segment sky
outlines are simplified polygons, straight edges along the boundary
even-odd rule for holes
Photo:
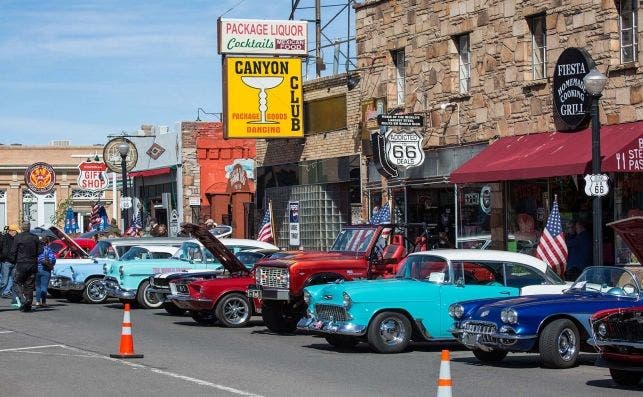
[[[196,120],[198,107],[209,113],[221,113],[221,59],[217,52],[216,18],[288,19],[291,9],[291,0],[271,0],[268,8],[265,0],[147,0],[125,1],[101,0],[0,0],[0,144],[46,145],[55,140],[69,140],[72,145],[105,144],[108,135],[133,134],[144,124],[168,126],[174,132],[178,122]],[[345,39],[347,35],[347,13],[331,22],[327,22],[343,9],[336,7],[325,7],[322,11],[322,25],[329,23],[326,33],[334,38]],[[314,15],[314,0],[301,0],[294,19],[312,19]],[[202,121],[219,121],[217,116],[201,113]],[[314,26],[309,22],[309,43],[314,44]],[[322,0],[322,4],[329,6],[343,1]],[[325,49],[324,59],[333,50]]]

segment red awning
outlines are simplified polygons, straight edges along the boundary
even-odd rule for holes
[[[506,137],[498,140],[450,174],[450,180],[454,183],[464,183],[530,179],[590,173],[591,165],[591,128],[576,132],[554,132]],[[629,147],[640,143],[635,137],[640,137],[643,130],[643,121],[605,126],[601,126],[601,152],[608,160]],[[617,169],[605,169],[610,165],[609,161],[602,166],[605,171],[612,171]],[[643,162],[640,156],[637,161]]]
[[[601,129],[601,153],[603,157],[602,166],[602,171],[607,172],[643,172],[643,121],[618,125],[619,128],[608,128],[606,127]]]
[[[170,167],[163,167],[165,168],[160,168],[151,170],[147,170],[132,172],[128,173],[129,177],[147,177],[161,175],[168,174],[172,171]]]

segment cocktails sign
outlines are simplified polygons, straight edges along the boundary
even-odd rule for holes
[[[301,56],[307,56],[307,21],[235,19],[219,18],[218,23],[218,54],[282,55]]]
[[[555,113],[559,122],[557,126],[559,130],[577,130],[588,119],[591,102],[591,97],[586,93],[583,79],[595,65],[589,54],[584,49],[578,48],[567,48],[560,55],[555,66],[553,81],[553,94]]]
[[[303,138],[303,102],[301,68],[301,58],[269,58],[225,57],[223,74],[225,78],[224,97],[224,138]]]

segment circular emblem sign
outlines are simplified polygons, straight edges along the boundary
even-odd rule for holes
[[[50,193],[54,188],[56,180],[55,172],[52,166],[43,162],[37,162],[28,167],[25,173],[25,182],[28,188],[35,194],[44,195]]]
[[[586,93],[583,79],[595,65],[589,54],[584,49],[576,48],[567,48],[560,55],[555,66],[553,81],[553,94],[555,114],[562,123],[560,130],[576,130],[589,116],[589,111],[591,104],[591,99],[590,95]]]
[[[129,172],[136,166],[138,158],[138,153],[136,147],[129,139],[122,137],[111,139],[105,146],[103,152],[103,159],[105,164],[109,170],[116,173],[120,173],[122,170],[121,165],[122,159],[117,146],[124,142],[130,147],[126,158],[126,171]]]

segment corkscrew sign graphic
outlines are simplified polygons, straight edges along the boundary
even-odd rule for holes
[[[294,138],[303,137],[303,101],[301,71],[301,58],[269,58],[227,57],[224,64],[226,80],[226,89],[224,89],[224,113],[225,115],[224,130],[226,138]]]

